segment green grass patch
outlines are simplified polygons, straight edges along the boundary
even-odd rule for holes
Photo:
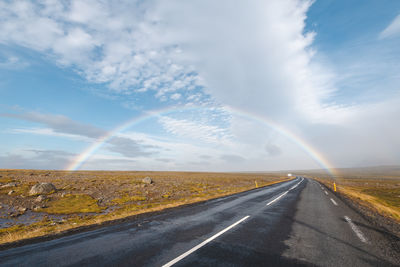
[[[85,213],[92,212],[97,213],[102,212],[103,208],[98,206],[97,200],[88,195],[66,195],[65,197],[49,202],[49,207],[41,210],[42,211],[53,214],[66,214],[81,213]]]

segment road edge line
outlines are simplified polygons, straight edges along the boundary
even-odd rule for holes
[[[364,243],[368,243],[367,239],[365,237],[361,231],[352,221],[348,216],[344,216],[345,220],[347,221],[351,228],[355,233],[360,240]]]

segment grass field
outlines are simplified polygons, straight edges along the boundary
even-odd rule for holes
[[[142,213],[155,211],[223,196],[260,187],[287,180],[287,177],[278,174],[238,173],[206,173],[184,172],[122,172],[100,171],[79,171],[75,172],[36,170],[0,170],[0,243],[5,243],[27,238],[59,233],[73,228],[100,223]],[[38,202],[37,196],[29,196],[28,192],[32,186],[39,182],[49,182],[54,184],[57,188],[56,192],[44,196],[44,200]],[[142,182],[143,177],[150,177],[155,183],[147,184]],[[10,187],[2,187],[10,183],[14,184]]]

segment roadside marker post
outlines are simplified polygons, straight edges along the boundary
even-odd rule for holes
[[[334,192],[336,192],[337,191],[336,184],[335,182],[333,183],[334,187]]]
[[[258,184],[256,180],[255,183],[256,188],[258,188]]]

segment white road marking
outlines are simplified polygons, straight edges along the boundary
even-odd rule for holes
[[[345,219],[349,224],[351,228],[356,234],[359,239],[363,242],[365,243],[369,242],[367,240],[361,231],[352,221],[348,216],[344,216]]]
[[[328,192],[326,190],[324,191],[327,196],[328,194]]]
[[[213,240],[226,232],[242,222],[249,218],[251,216],[245,216],[245,217],[226,228],[209,238],[198,245],[189,250],[176,258],[167,263],[161,266],[166,267],[167,267],[171,266],[197,250]]]
[[[266,204],[266,206],[268,206],[272,204],[273,203],[278,200],[289,192],[290,191],[286,191],[271,201]]]
[[[331,202],[336,206],[338,206],[338,205],[334,199],[330,198]]]
[[[290,188],[289,191],[294,189],[304,180],[302,177],[300,182],[299,182],[295,185]]]

